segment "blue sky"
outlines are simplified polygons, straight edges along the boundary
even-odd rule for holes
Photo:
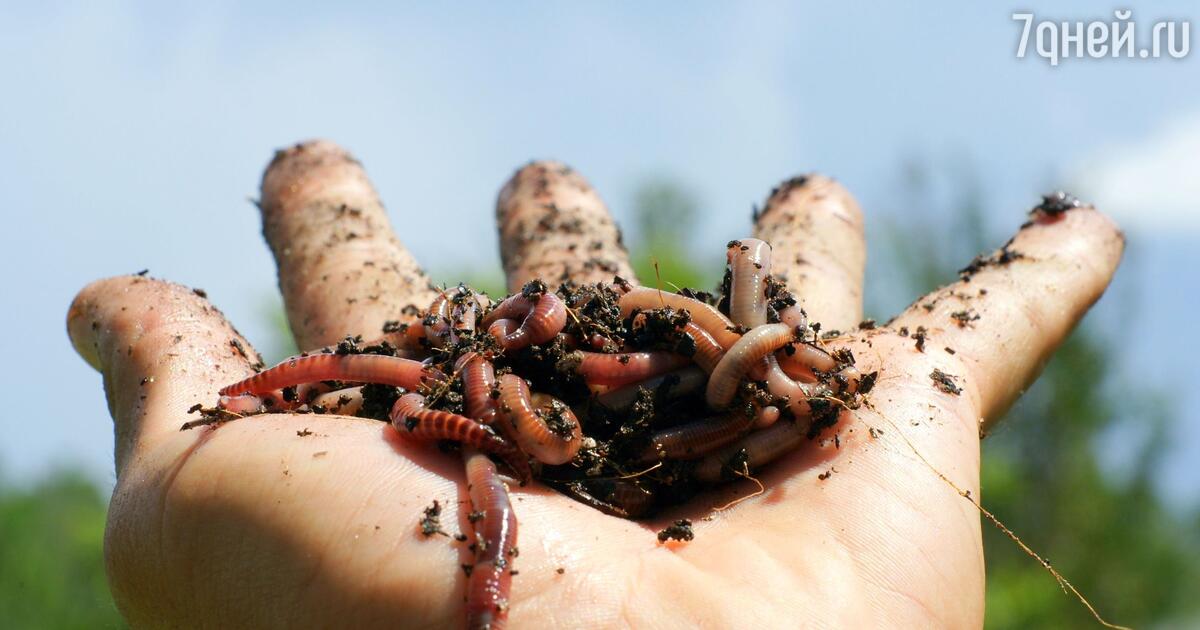
[[[536,156],[566,160],[590,178],[620,219],[629,216],[633,191],[646,176],[669,175],[696,193],[704,215],[690,240],[702,252],[746,232],[749,207],[782,177],[813,169],[835,176],[856,193],[875,226],[914,211],[896,200],[905,160],[974,165],[987,201],[989,222],[1010,231],[1039,192],[1068,187],[1116,215],[1131,234],[1128,265],[1119,273],[1120,295],[1137,295],[1139,306],[1106,297],[1096,317],[1134,317],[1145,333],[1119,352],[1133,378],[1184,387],[1175,448],[1165,459],[1164,490],[1183,501],[1200,497],[1187,463],[1200,457],[1197,369],[1181,349],[1200,347],[1200,332],[1175,330],[1194,309],[1196,280],[1168,274],[1174,266],[1200,267],[1200,74],[1195,53],[1182,60],[1073,59],[1053,68],[1038,58],[1015,59],[1020,27],[1003,3],[930,2],[920,7],[774,3],[480,3],[455,9],[382,3],[332,9],[325,3],[280,3],[252,9],[213,1],[190,9],[155,3],[24,3],[0,8],[0,178],[11,226],[0,237],[0,256],[11,283],[0,318],[11,339],[33,338],[41,350],[0,367],[0,378],[23,392],[1,410],[0,468],[8,478],[31,479],[58,465],[77,464],[111,484],[111,434],[98,377],[73,356],[62,327],[66,306],[79,287],[98,277],[150,268],[153,274],[202,287],[252,340],[269,340],[275,275],[249,198],[273,149],[307,137],[328,136],[363,159],[411,250],[429,267],[442,271],[498,264],[490,211],[497,190],[515,167]],[[1128,3],[1141,35],[1155,19],[1194,20],[1200,12],[1191,5]],[[1072,2],[1033,9],[1040,18],[1111,21],[1113,7],[1098,11]],[[448,257],[437,230],[450,222],[474,244]],[[37,403],[66,386],[78,403],[44,415]]]

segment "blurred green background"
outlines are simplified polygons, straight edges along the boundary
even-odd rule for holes
[[[1156,455],[1162,448],[1173,413],[1170,392],[1120,382],[1113,370],[1112,347],[1125,341],[1119,319],[1088,318],[1057,353],[1039,380],[984,443],[983,504],[1070,579],[1109,620],[1138,627],[1200,624],[1200,512],[1169,507],[1152,489]],[[87,476],[68,469],[52,475],[31,487],[4,487],[0,495],[0,626],[8,628],[103,628],[123,625],[107,592],[101,553],[107,499]],[[955,270],[976,253],[1002,243],[1006,235],[984,233],[979,192],[965,177],[947,202],[934,198],[925,169],[910,165],[902,198],[925,211],[902,224],[886,224],[874,231],[873,269],[886,269],[900,284],[880,297],[869,291],[868,313],[883,321],[906,303],[905,299],[953,279]],[[723,257],[690,252],[682,246],[696,217],[695,196],[674,181],[654,178],[644,181],[632,201],[636,218],[634,256],[642,282],[708,287],[715,284]],[[1060,590],[1046,571],[985,522],[984,533],[987,562],[987,625],[994,628],[1089,627],[1094,621],[1077,601]],[[448,283],[465,279],[496,294],[502,285],[499,274],[443,270],[439,279]],[[278,336],[270,345],[279,354],[292,351],[281,314],[275,313]],[[1117,462],[1106,444],[1123,439],[1135,445]],[[912,245],[929,237],[947,246],[933,253]]]

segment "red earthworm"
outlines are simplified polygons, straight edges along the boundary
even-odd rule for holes
[[[648,380],[623,386],[601,394],[595,399],[598,403],[612,410],[624,410],[631,406],[637,400],[638,392],[642,389],[659,392],[664,383],[670,382],[663,394],[669,398],[679,397],[702,389],[707,380],[707,375],[700,369],[694,366],[690,366]]]
[[[494,424],[496,413],[495,400],[490,396],[495,385],[495,377],[493,365],[477,353],[469,353],[460,358],[456,364],[456,369],[460,374],[463,382],[465,411],[467,416],[489,425]]]
[[[759,326],[746,333],[724,356],[713,371],[708,382],[706,390],[706,400],[711,407],[719,409],[728,405],[732,400],[742,379],[748,371],[768,355],[794,340],[792,329],[784,324],[778,323]]]
[[[515,430],[513,435],[521,449],[543,463],[554,465],[564,464],[572,460],[582,445],[582,426],[567,404],[544,394],[531,395],[524,379],[513,374],[506,374],[499,379],[500,407],[502,422]]]
[[[740,412],[734,412],[727,415],[714,417],[691,422],[654,433],[650,438],[651,444],[642,455],[641,461],[653,461],[659,459],[691,459],[702,456],[737,438],[749,428],[755,420],[755,415],[746,415]]]
[[[475,535],[475,560],[468,577],[466,591],[467,628],[499,630],[505,626],[513,572],[512,565],[518,553],[517,542],[518,522],[506,488],[495,466],[487,456],[467,447],[463,453],[472,513],[471,520]]]
[[[713,306],[685,296],[647,287],[634,287],[621,297],[619,301],[622,317],[628,318],[634,310],[649,310],[668,307],[689,312],[693,322],[705,330],[725,349],[731,348],[741,336],[733,330],[734,324]]]
[[[701,459],[693,469],[693,475],[697,480],[709,483],[720,481],[726,470],[732,476],[738,473],[746,474],[790,452],[798,446],[807,435],[807,427],[800,423],[783,420],[765,429],[749,433],[735,442]]]
[[[581,351],[575,351],[568,355],[570,361],[578,361],[575,370],[591,385],[598,385],[614,388],[646,380],[684,366],[690,361],[687,357],[666,351],[641,351],[610,354]]]
[[[223,388],[218,392],[222,395],[234,395],[246,393],[259,394],[281,388],[327,380],[377,383],[415,389],[431,381],[444,380],[444,374],[417,361],[392,356],[359,354],[317,354],[293,358],[248,378]]]
[[[414,392],[401,396],[393,405],[390,416],[392,426],[402,435],[408,435],[422,441],[450,440],[502,458],[517,474],[523,482],[529,479],[531,474],[526,458],[512,443],[477,421],[464,416],[444,411],[425,409],[424,397]]]
[[[427,314],[422,320],[425,336],[433,347],[439,348],[444,347],[449,336],[450,320],[448,306],[449,296],[446,291],[442,291],[435,297],[428,310]]]
[[[730,242],[727,254],[732,276],[730,291],[730,319],[737,325],[753,328],[767,323],[767,301],[765,293],[765,280],[770,275],[771,259],[771,247],[760,239],[748,238]]]
[[[691,357],[706,373],[711,373],[725,353],[725,349],[704,329],[693,322],[689,322],[682,328],[682,333],[690,337],[694,343],[695,351]]]
[[[535,301],[520,294],[516,294],[506,299],[484,318],[483,322],[505,350],[513,351],[531,345],[544,343],[553,339],[565,326],[567,315],[565,306],[558,296],[549,292],[538,295]],[[515,321],[515,317],[523,317],[521,323],[515,327],[505,321]]]

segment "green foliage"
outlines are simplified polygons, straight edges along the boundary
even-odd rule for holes
[[[106,580],[102,553],[106,503],[93,483],[79,473],[63,472],[51,476],[29,489],[0,488],[0,626],[7,628],[104,628],[125,626],[111,599]]]

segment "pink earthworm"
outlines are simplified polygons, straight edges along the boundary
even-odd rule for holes
[[[738,440],[699,460],[693,470],[693,475],[697,480],[708,483],[720,481],[726,470],[731,477],[738,473],[746,474],[792,451],[807,437],[807,427],[798,423],[784,420],[780,421],[765,429],[751,432]],[[747,471],[742,469],[740,462],[744,462]]]
[[[471,506],[473,511],[470,520],[475,533],[474,541],[475,559],[467,580],[466,597],[467,628],[475,629],[501,630],[505,625],[513,572],[512,565],[518,553],[517,543],[518,523],[508,492],[493,463],[487,456],[471,448],[465,448],[463,454]]]
[[[649,310],[667,307],[688,311],[693,322],[710,334],[726,350],[732,347],[741,336],[734,330],[734,324],[718,310],[714,307],[698,300],[681,295],[647,287],[633,287],[618,300],[622,316],[628,318],[636,310]]]
[[[322,408],[328,413],[343,415],[355,415],[362,408],[363,400],[361,387],[351,387],[323,393],[314,397],[308,405],[313,408]]]
[[[554,465],[564,464],[572,460],[582,445],[582,426],[567,404],[544,394],[531,395],[524,379],[513,374],[506,374],[499,379],[501,423],[513,429],[513,437],[522,450],[543,463]],[[552,417],[552,422],[547,421],[548,416]]]
[[[226,411],[237,414],[246,415],[258,413],[266,409],[275,409],[275,404],[266,404],[267,396],[274,396],[278,393],[265,393],[261,395],[243,394],[230,396],[226,395],[219,396],[218,407]],[[280,407],[286,409],[285,404]],[[282,398],[277,399],[282,403]]]
[[[795,329],[802,331],[807,331],[808,327],[808,320],[807,315],[797,303],[778,311],[780,321]]]
[[[414,392],[400,397],[393,406],[390,414],[391,424],[398,433],[423,441],[450,440],[499,457],[507,463],[524,483],[531,475],[527,460],[515,445],[477,421],[458,414],[437,410],[425,409],[424,397]]]
[[[771,356],[768,361],[768,366],[765,377],[768,389],[772,395],[787,399],[787,404],[798,424],[806,424],[811,417],[811,410],[807,398],[825,393],[826,389],[823,385],[799,383],[787,375],[780,367],[775,357]]]
[[[743,377],[765,357],[795,340],[792,329],[784,324],[779,323],[760,325],[742,336],[739,340],[724,356],[713,371],[708,382],[706,390],[706,399],[709,405],[715,409],[720,409],[729,405],[735,395]]]
[[[651,444],[641,457],[641,461],[652,461],[660,459],[693,459],[704,455],[735,439],[751,427],[755,420],[755,416],[736,412],[724,415],[691,422],[654,433],[650,438]]]
[[[690,361],[687,357],[666,351],[641,351],[610,354],[581,351],[575,351],[568,357],[578,363],[575,369],[589,384],[615,388],[649,379],[684,366]]]
[[[773,405],[760,407],[757,411],[754,420],[754,429],[762,429],[771,426],[780,418],[781,414],[779,408]]]
[[[758,239],[749,238],[730,242],[727,254],[732,274],[729,299],[730,318],[736,325],[753,328],[767,323],[767,299],[765,293],[766,286],[765,281],[770,274],[771,260],[771,248],[767,243]]]
[[[643,389],[658,392],[665,382],[672,381],[665,394],[668,398],[680,397],[701,390],[707,381],[707,376],[704,371],[695,366],[689,366],[682,369],[643,381],[616,388],[597,396],[596,401],[600,404],[612,410],[624,410],[630,407],[637,399],[639,391]]]
[[[565,327],[567,315],[566,307],[558,296],[550,292],[545,292],[532,299],[517,293],[503,301],[484,318],[483,323],[506,351],[514,351],[532,345],[544,343],[553,339]],[[519,316],[523,318],[519,325],[513,326]]]

